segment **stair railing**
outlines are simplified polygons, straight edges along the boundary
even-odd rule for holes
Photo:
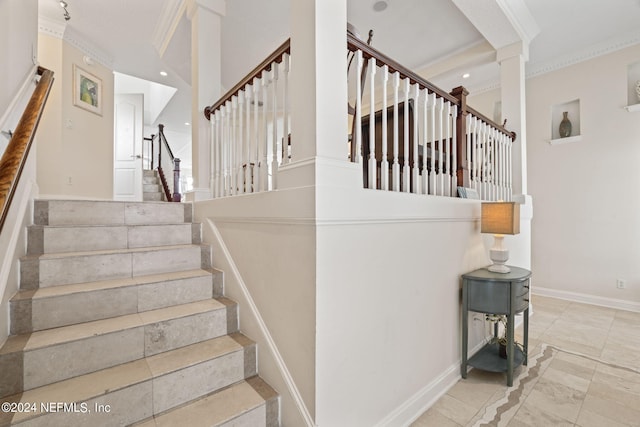
[[[204,109],[205,116],[211,123],[211,186],[214,198],[240,194],[269,191],[277,188],[277,173],[280,166],[291,161],[288,88],[290,40],[287,40],[214,104]]]
[[[164,125],[159,123],[157,136],[151,138],[151,167],[157,169],[161,182],[166,200],[170,202],[181,202],[180,179],[180,159],[175,157],[168,143],[164,133]],[[173,176],[172,189],[170,186],[170,182],[167,175],[168,171],[173,171]],[[157,162],[154,156],[154,151],[157,152]],[[154,139],[158,142],[154,145]]]
[[[512,174],[511,149],[516,135],[466,105],[467,91],[461,87],[447,93],[351,34],[347,34],[348,50],[355,53],[355,78],[349,79],[350,97],[355,97],[354,132],[351,136],[351,161],[362,164],[364,188],[456,197],[458,187],[474,188],[484,200],[510,200],[512,191],[511,178]],[[360,70],[366,70],[367,87],[363,92],[362,77]]]
[[[0,232],[2,230],[8,211],[31,147],[45,105],[54,80],[54,72],[39,66],[37,72],[40,77],[35,89],[15,129],[12,133],[8,144],[0,160]]]

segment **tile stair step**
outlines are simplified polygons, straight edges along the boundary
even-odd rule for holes
[[[133,425],[137,427],[171,427],[179,425],[187,425],[191,427],[229,426],[260,426],[275,427],[280,425],[277,393],[265,382],[258,376],[242,381],[204,397],[148,419]]]
[[[140,248],[133,248],[97,251],[88,251],[34,255],[28,255],[20,259],[20,288],[26,290],[61,285],[113,279],[134,277],[176,271],[183,271],[203,268],[210,269],[210,247],[205,245],[171,245]]]
[[[214,269],[208,270],[198,269],[127,278],[58,286],[20,291],[10,301],[11,323],[11,334],[21,334],[141,312],[218,297],[222,295],[222,272]]]
[[[153,177],[157,176],[157,171],[154,169],[148,170],[150,169],[145,169],[147,170],[143,170],[143,176],[147,177],[148,176],[153,176]]]
[[[256,344],[238,332],[180,348],[43,386],[1,399],[8,402],[36,403],[37,411],[17,413],[12,420],[7,419],[13,414],[0,413],[0,425],[4,425],[11,421],[19,425],[23,422],[37,426],[63,425],[68,426],[105,425],[128,425],[164,412],[169,416],[171,409],[205,396],[212,401],[223,404],[225,399],[214,399],[216,391],[227,395],[232,388],[244,404],[237,407],[255,410],[260,401],[255,397],[256,389],[270,397],[268,389],[253,377],[256,373]],[[58,412],[54,413],[41,412],[40,403],[59,402],[77,405],[78,411],[86,406],[87,413]],[[238,390],[239,384],[254,384],[249,391]],[[110,412],[95,411],[97,406],[103,408],[109,408]],[[182,422],[173,425],[189,425]]]
[[[35,200],[34,205],[34,224],[39,225],[124,225],[155,224],[172,224],[192,221],[192,205],[182,203],[146,202],[85,201],[81,200]]]
[[[146,201],[162,201],[163,199],[163,193],[159,192],[143,192],[143,200]]]
[[[142,225],[90,225],[68,226],[43,226],[37,225],[28,227],[28,255],[42,254],[136,248],[169,245],[192,244],[201,244],[200,233],[200,224],[188,223],[176,223],[176,224]]]
[[[112,318],[25,334],[10,336],[0,351],[0,396],[7,396],[53,383],[183,347],[238,331],[237,303],[222,297]]]
[[[159,192],[161,191],[160,186],[158,183],[148,183],[150,184],[144,183],[143,186],[143,192],[151,192],[149,193]]]

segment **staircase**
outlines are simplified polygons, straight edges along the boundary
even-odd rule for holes
[[[160,201],[164,200],[164,195],[162,189],[162,185],[158,176],[158,172],[155,170],[143,170],[143,201]]]
[[[256,344],[238,332],[238,306],[223,296],[223,274],[210,266],[210,247],[200,244],[200,224],[192,224],[192,205],[179,203],[152,203],[64,201],[34,201],[34,225],[28,228],[28,253],[20,262],[21,289],[11,300],[11,335],[0,351],[0,401],[10,403],[0,413],[0,425],[41,426],[275,426],[279,425],[279,398],[274,390],[257,376]]]

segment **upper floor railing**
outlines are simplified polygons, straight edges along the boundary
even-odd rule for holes
[[[151,170],[157,170],[160,179],[165,200],[172,202],[180,202],[182,198],[181,194],[180,167],[181,160],[175,157],[171,149],[164,133],[164,124],[158,124],[158,133],[153,135],[149,138],[144,138],[143,151],[143,168]],[[173,175],[171,179],[168,175],[170,172]]]
[[[460,187],[475,189],[480,198],[486,200],[512,200],[512,145],[516,135],[466,105],[467,91],[461,87],[447,93],[351,34],[347,34],[347,54],[353,57],[345,74],[348,81],[349,128],[345,130],[345,159],[362,165],[363,187],[371,189],[456,197]],[[214,197],[218,197],[277,189],[277,169],[290,161],[292,145],[290,133],[289,95],[290,45],[287,41],[213,105],[205,109],[205,115],[211,122],[212,148],[212,173],[211,182]]]

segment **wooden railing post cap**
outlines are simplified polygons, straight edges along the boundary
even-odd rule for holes
[[[459,99],[462,96],[466,97],[469,93],[469,91],[463,86],[459,86],[455,88],[449,93],[453,96]]]
[[[204,115],[207,120],[210,120],[211,111],[211,107],[209,106],[208,106],[204,108]]]
[[[158,125],[160,132],[163,132],[164,125],[163,124],[160,124]]]

